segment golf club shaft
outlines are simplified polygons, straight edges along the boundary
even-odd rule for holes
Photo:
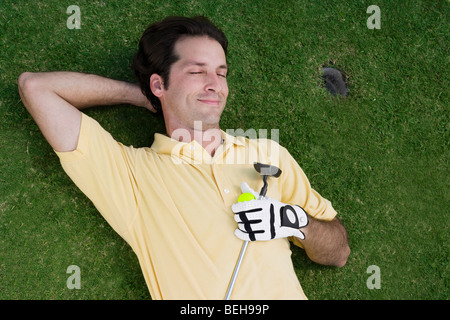
[[[241,251],[232,277],[230,283],[229,287],[227,291],[225,300],[229,300],[230,297],[239,271],[242,261],[246,251],[248,245],[248,241],[245,241],[241,249]]]
[[[244,241],[244,243],[241,249],[241,251],[230,282],[226,295],[225,300],[229,300],[230,297],[238,274],[240,269],[240,267],[244,257],[249,241]],[[264,198],[264,195],[259,194],[258,200]]]

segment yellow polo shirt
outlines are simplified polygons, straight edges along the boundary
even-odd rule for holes
[[[56,152],[65,171],[86,196],[92,201],[98,210],[115,231],[129,244],[137,256],[152,299],[224,299],[243,242],[233,235],[237,226],[231,208],[240,194],[240,185],[244,180],[257,192],[262,186],[262,177],[252,168],[255,161],[276,165],[283,171],[279,178],[269,178],[268,196],[285,203],[301,205],[311,216],[330,221],[336,214],[330,203],[311,188],[307,178],[301,169],[285,148],[270,140],[235,137],[222,132],[223,141],[213,157],[195,141],[183,143],[157,133],[151,148],[136,148],[119,143],[93,119],[83,113],[77,150],[69,152]],[[261,242],[253,242],[249,244],[231,299],[306,299],[292,266],[290,244],[287,238]]]

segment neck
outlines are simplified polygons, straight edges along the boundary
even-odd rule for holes
[[[203,128],[200,121],[196,121],[193,128],[185,127],[181,127],[173,128],[166,125],[167,135],[173,139],[183,142],[188,143],[194,140],[197,142],[213,157],[217,148],[222,144],[222,135],[220,129],[218,125],[210,128]]]

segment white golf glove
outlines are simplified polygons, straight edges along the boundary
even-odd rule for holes
[[[239,238],[245,241],[263,241],[293,236],[301,239],[305,239],[305,235],[299,229],[308,225],[308,215],[301,207],[296,205],[292,206],[267,197],[260,200],[253,200],[237,203],[232,205],[232,210],[235,214],[235,219],[238,224],[238,229],[235,230],[235,235]],[[241,185],[242,192],[251,192],[257,199],[259,195],[245,183]]]

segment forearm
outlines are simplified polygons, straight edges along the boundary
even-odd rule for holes
[[[315,219],[307,214],[305,210],[298,206],[291,206],[273,199],[267,198],[260,200],[254,200],[239,202],[232,205],[232,210],[235,214],[234,217],[239,226],[235,231],[235,235],[239,238],[245,241],[263,241],[294,236],[305,250],[309,258],[314,261],[321,264],[342,267],[346,262],[350,252],[348,244],[347,233],[345,228],[336,217],[330,221],[323,221]],[[244,182],[241,187],[243,193],[250,193],[257,197],[258,194],[254,191]]]
[[[53,93],[78,109],[82,109],[86,107],[121,104],[130,104],[140,106],[145,106],[147,101],[140,90],[138,86],[127,82],[110,79],[96,75],[73,72],[46,72],[42,73],[24,73],[19,80],[19,89],[22,83],[32,82],[34,87],[41,92],[46,92]],[[24,103],[28,102],[32,104],[33,96],[27,96],[25,92]]]
[[[146,107],[150,104],[137,86],[121,81],[114,80],[94,75],[71,72],[26,73],[20,75],[18,82],[19,93],[25,106],[37,124],[46,139],[55,151],[70,151],[76,149],[81,121],[81,114],[79,110],[87,107],[127,103]]]
[[[306,252],[309,258],[313,261],[321,264],[342,267],[346,263],[350,250],[348,243],[347,233],[345,227],[336,218],[331,221],[322,221],[309,217],[309,222],[306,227],[301,229],[305,236],[305,240],[299,240]]]

